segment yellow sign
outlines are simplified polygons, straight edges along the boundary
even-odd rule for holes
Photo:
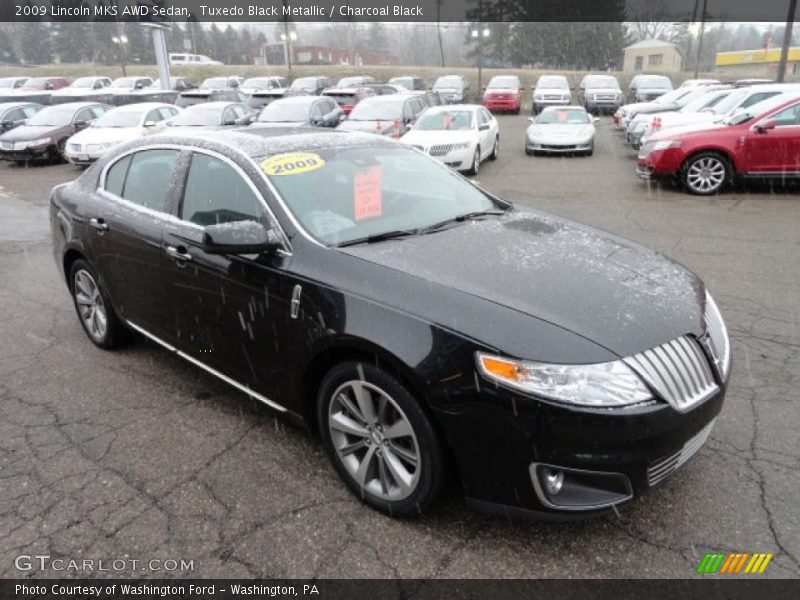
[[[780,58],[781,48],[771,48],[769,49],[748,50],[742,51],[720,52],[716,54],[715,66],[727,66],[757,64],[765,64],[778,63]],[[788,62],[793,62],[800,61],[800,48],[797,47],[789,49],[788,58]]]
[[[260,165],[263,171],[270,176],[277,176],[292,175],[304,173],[318,169],[325,165],[325,160],[317,154],[308,152],[294,152],[276,155],[262,161]]]

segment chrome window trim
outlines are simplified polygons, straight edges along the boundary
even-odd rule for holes
[[[109,198],[163,219],[170,222],[188,225],[203,230],[203,227],[174,215],[154,210],[129,201],[106,190],[105,187],[107,174],[109,169],[127,156],[144,150],[172,150],[194,152],[208,155],[218,159],[232,167],[247,183],[250,188],[260,201],[265,210],[269,220],[276,229],[281,237],[284,248],[281,252],[286,255],[291,255],[292,249],[289,239],[266,200],[250,178],[239,165],[219,152],[192,145],[185,145],[170,143],[154,143],[129,149],[104,165],[99,178],[97,192]],[[250,157],[230,146],[241,156],[250,161],[260,174],[260,169],[255,165]],[[272,192],[277,193],[273,186],[268,186]]]
[[[174,353],[191,363],[201,368],[251,397],[261,402],[282,413],[288,412],[288,409],[277,403],[254,391],[245,385],[240,383],[196,359],[154,335],[143,328],[130,321],[126,320],[126,324],[139,333],[150,339],[169,351]]]

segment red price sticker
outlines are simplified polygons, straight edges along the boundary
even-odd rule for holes
[[[373,166],[366,170],[355,174],[354,177],[354,216],[356,221],[381,216],[382,212],[382,166]]]
[[[563,123],[567,122],[567,119],[568,115],[566,111],[558,111],[557,117],[559,122]]]

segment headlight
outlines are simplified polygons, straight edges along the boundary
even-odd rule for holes
[[[29,146],[33,147],[38,146],[49,144],[51,142],[51,138],[49,137],[43,137],[29,142]]]
[[[478,367],[482,374],[489,379],[524,392],[542,396],[554,400],[578,405],[599,407],[620,406],[646,401],[654,397],[634,371],[621,361],[584,365],[563,365],[514,360],[478,352],[477,357]]]

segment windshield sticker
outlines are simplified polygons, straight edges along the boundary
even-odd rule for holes
[[[382,166],[373,166],[366,170],[355,174],[353,178],[354,184],[354,215],[356,221],[381,216],[382,212]]]
[[[321,168],[325,165],[325,160],[317,154],[308,152],[292,152],[273,156],[261,162],[260,166],[265,173],[270,176],[280,176],[301,174]]]
[[[558,111],[557,116],[559,122],[562,123],[566,123],[567,121],[567,116],[568,116],[566,111]]]

